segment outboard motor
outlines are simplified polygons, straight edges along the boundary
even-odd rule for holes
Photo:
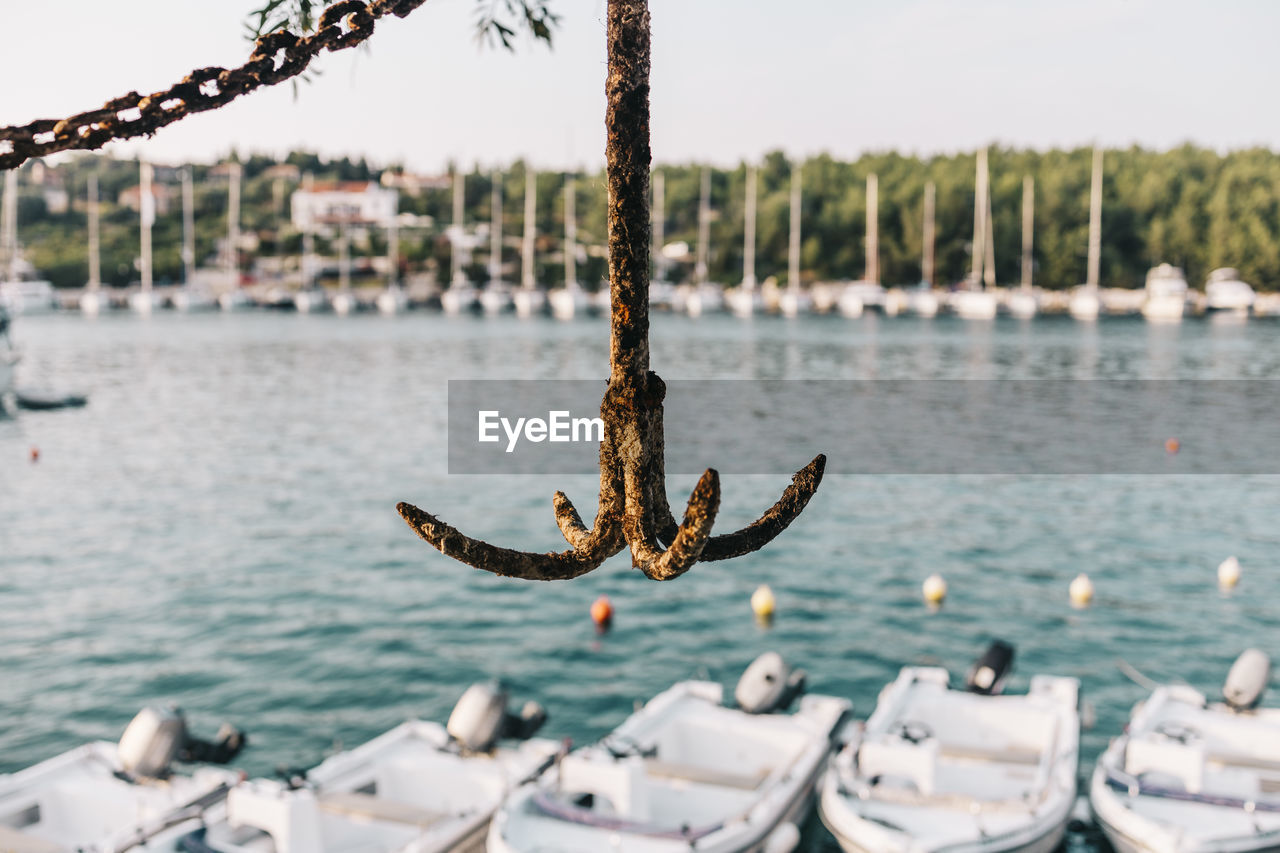
[[[804,689],[806,676],[803,670],[792,669],[777,652],[770,651],[759,656],[747,668],[735,688],[734,697],[739,709],[751,714],[763,714],[786,710]]]
[[[244,733],[226,724],[220,729],[216,741],[206,741],[190,736],[182,711],[175,706],[165,709],[149,707],[139,712],[128,725],[119,742],[117,752],[123,770],[132,777],[158,779],[167,778],[173,761],[192,762],[225,763],[235,757],[245,745],[246,739]]]
[[[175,761],[187,738],[186,723],[181,711],[175,707],[164,709],[149,707],[143,709],[132,719],[119,741],[117,752],[121,765],[125,772],[135,777],[152,778],[164,778],[168,776],[171,764]]]
[[[966,676],[965,683],[966,689],[970,692],[982,695],[997,695],[1001,693],[1006,679],[1012,669],[1015,648],[1010,644],[1001,640],[994,640],[983,654],[972,666]]]
[[[503,738],[528,739],[539,729],[548,717],[545,711],[537,702],[527,702],[518,716],[507,712],[508,693],[496,683],[477,683],[468,688],[455,706],[446,725],[447,733],[467,751],[480,753],[489,752]]]
[[[1223,693],[1226,704],[1236,711],[1249,711],[1257,707],[1265,692],[1271,673],[1271,663],[1269,657],[1263,652],[1255,648],[1251,648],[1244,651],[1233,664],[1224,683]]]

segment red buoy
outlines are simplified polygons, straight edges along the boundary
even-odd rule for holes
[[[605,595],[601,595],[592,604],[590,608],[590,615],[593,622],[599,631],[604,631],[610,629],[613,616],[613,608],[610,599]]]
[[[1174,455],[1178,453],[1180,449],[1180,442],[1175,438],[1170,437],[1165,442],[1165,450],[1170,455]]]
[[[34,463],[39,461],[40,453],[39,448],[33,445],[30,449],[30,461]]]

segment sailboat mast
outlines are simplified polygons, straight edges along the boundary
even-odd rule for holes
[[[397,201],[388,225],[388,247],[387,251],[388,265],[388,288],[395,288],[398,283],[399,261],[398,208],[398,193]]]
[[[755,166],[748,166],[746,176],[746,203],[744,227],[744,271],[742,287],[749,292],[756,288],[755,258],[755,243],[757,192],[757,184],[758,174]]]
[[[139,191],[141,254],[140,272],[141,288],[144,294],[152,291],[152,252],[151,229],[155,208],[152,190],[153,167],[150,163],[140,162],[140,184]]]
[[[566,180],[564,191],[565,221],[564,267],[565,271],[565,287],[570,288],[577,286],[576,263],[576,205],[575,201],[576,193],[575,178],[570,174]]]
[[[100,251],[98,181],[96,173],[89,175],[87,192],[88,198],[88,225],[89,235],[88,268],[89,275],[88,289],[92,291],[98,290],[101,284],[100,261]]]
[[[665,244],[665,184],[664,173],[660,170],[654,173],[653,186],[652,228],[654,244],[652,255],[654,259],[654,274],[657,280],[666,281],[666,269],[665,258],[662,251]]]
[[[878,176],[873,173],[867,176],[866,187],[866,260],[864,277],[866,281],[879,284],[878,251]]]
[[[978,287],[982,277],[986,241],[984,229],[985,219],[985,204],[987,173],[987,150],[983,148],[977,151],[976,158],[974,229],[971,254],[972,262],[970,281],[970,287]]]
[[[1024,290],[1030,290],[1032,286],[1033,270],[1033,254],[1034,200],[1034,180],[1030,175],[1026,175],[1023,182],[1022,217],[1022,244],[1021,285]]]
[[[790,198],[790,226],[788,260],[788,289],[799,290],[800,267],[801,191],[801,168],[798,163],[792,166]]]
[[[195,258],[194,243],[194,225],[193,180],[190,166],[183,169],[181,174],[182,184],[183,212],[183,239],[182,258],[184,269],[184,285],[190,285],[194,275],[194,262]]]
[[[346,292],[350,290],[350,276],[349,227],[348,216],[344,213],[340,223],[339,246],[339,286],[341,291]]]
[[[226,263],[228,276],[231,287],[239,288],[239,267],[238,250],[240,239],[240,201],[242,168],[238,162],[230,162],[229,179],[228,219]]]
[[[0,273],[7,273],[10,278],[17,279],[17,171],[10,170],[5,173],[5,180],[2,206],[0,206]]]
[[[536,229],[536,171],[527,167],[524,204],[524,220],[521,253],[522,266],[521,273],[521,285],[528,291],[536,288],[535,271]]]
[[[932,286],[934,282],[935,252],[935,220],[936,188],[934,183],[930,182],[925,185],[923,215],[924,219],[922,237],[922,283]]]
[[[701,188],[698,218],[698,236],[697,259],[695,271],[695,282],[700,285],[706,283],[708,278],[709,256],[710,200],[711,178],[710,169],[703,167],[701,178]]]
[[[309,223],[303,233],[303,253],[301,263],[302,287],[307,290],[313,286],[314,236],[314,226]],[[306,193],[312,193],[314,184],[314,175],[306,172],[302,179],[302,190]],[[232,281],[233,286],[237,283]]]
[[[1103,154],[1100,148],[1095,147],[1093,152],[1090,201],[1090,214],[1087,275],[1086,286],[1094,291],[1098,288],[1100,275],[1101,235]]]
[[[451,286],[457,286],[465,283],[465,274],[463,270],[460,246],[462,241],[464,225],[465,189],[465,177],[459,168],[455,165],[452,183],[452,220],[454,235],[454,241],[451,247]]]
[[[502,216],[502,173],[496,169],[491,176],[491,202],[490,243],[489,274],[491,283],[497,283],[501,278]]]
[[[994,288],[996,284],[994,250],[994,236],[991,193],[989,175],[986,185],[986,197],[984,223],[985,244],[984,259],[984,288]]]

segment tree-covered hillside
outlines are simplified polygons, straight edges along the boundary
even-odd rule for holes
[[[1138,148],[1106,151],[1103,210],[1102,284],[1137,288],[1148,268],[1164,260],[1184,267],[1193,285],[1217,266],[1234,266],[1260,290],[1280,288],[1280,155],[1261,148],[1221,154],[1189,145],[1162,153]],[[908,284],[920,279],[923,188],[929,180],[937,185],[937,284],[956,282],[967,272],[973,222],[974,154],[921,158],[878,152],[849,163],[822,154],[804,161],[802,270],[805,280],[858,279],[864,270],[865,177],[877,173],[880,197],[880,266],[885,284]],[[60,286],[80,286],[87,276],[85,189],[89,171],[96,171],[101,185],[103,278],[118,286],[136,279],[137,213],[115,203],[121,191],[137,183],[137,163],[85,155],[45,170],[44,186],[33,186],[31,166],[23,171],[19,210],[20,238],[37,269]],[[992,195],[998,280],[1008,284],[1019,277],[1023,175],[1035,178],[1036,217],[1035,246],[1036,283],[1047,288],[1071,287],[1084,280],[1091,150],[1041,152],[996,148],[991,151]],[[243,267],[250,272],[255,258],[297,254],[302,240],[288,223],[288,199],[298,182],[267,173],[274,160],[256,155],[244,160],[243,229],[259,238],[257,250],[242,252]],[[776,151],[759,163],[757,274],[786,278],[791,160]],[[443,233],[451,219],[452,191],[440,185],[401,195],[401,211],[429,218],[401,231],[400,248],[410,273],[448,270],[450,246]],[[745,166],[712,174],[711,276],[728,285],[741,280]],[[578,276],[590,285],[605,277],[605,193],[602,173],[578,176],[576,199],[580,242],[585,250]],[[538,173],[538,279],[547,286],[560,282],[564,173]],[[658,165],[665,175],[666,242],[696,244],[700,164]],[[226,227],[227,187],[213,166],[194,166],[198,262],[213,263]],[[163,170],[172,193],[169,212],[158,217],[153,232],[156,280],[180,281],[181,198],[172,170]],[[503,168],[505,260],[514,279],[523,224],[524,164],[518,161]],[[378,179],[384,170],[360,161],[323,159],[313,154],[293,153],[285,160],[320,181]],[[491,170],[474,168],[466,176],[467,224],[488,223]],[[50,210],[48,188],[62,186],[73,201],[63,213]],[[487,278],[487,253],[475,255],[468,271],[478,282]],[[691,261],[680,260],[669,271],[676,281],[692,275]],[[376,235],[355,254],[384,251],[385,237]],[[320,252],[333,250],[321,239]]]

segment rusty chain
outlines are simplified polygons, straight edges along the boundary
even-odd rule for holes
[[[389,13],[404,18],[426,0],[340,0],[323,11],[316,32],[306,37],[282,30],[260,36],[248,61],[236,68],[211,67],[196,69],[169,89],[145,95],[133,92],[108,101],[101,107],[62,119],[40,119],[25,125],[0,128],[0,171],[17,168],[28,160],[61,151],[98,149],[112,141],[146,136],[189,115],[222,107],[243,94],[293,78],[303,72],[322,50],[336,51],[359,45],[372,34],[375,21]]]

